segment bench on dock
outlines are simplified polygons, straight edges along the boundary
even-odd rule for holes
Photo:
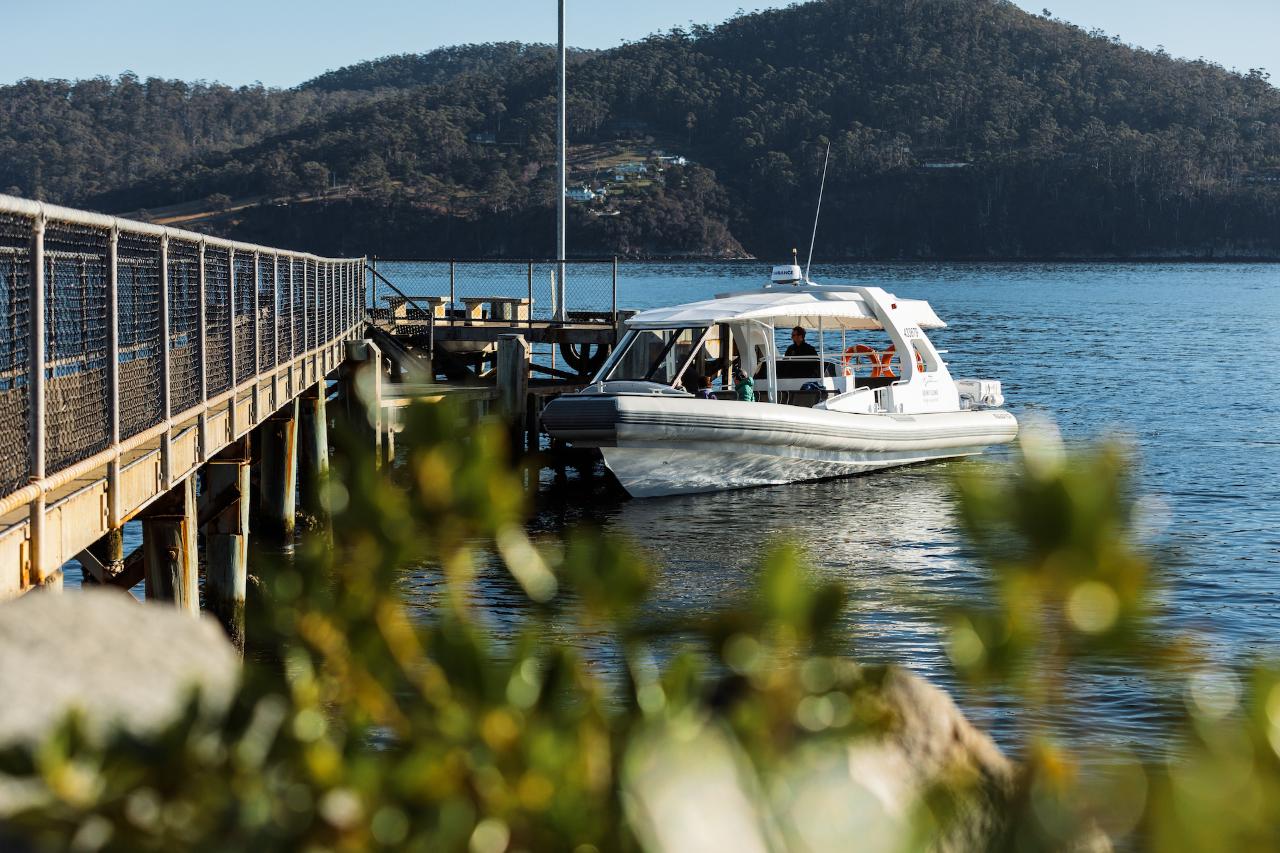
[[[500,321],[506,323],[527,323],[531,318],[531,300],[526,297],[496,296],[468,296],[460,300],[464,305],[464,315],[468,323],[479,321]]]
[[[388,304],[393,321],[409,320],[409,310],[411,306],[420,311],[427,309],[432,317],[439,319],[445,319],[447,315],[447,307],[450,301],[448,296],[431,295],[415,296],[390,295],[382,297]]]

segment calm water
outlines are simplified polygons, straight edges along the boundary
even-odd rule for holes
[[[1033,414],[1054,419],[1069,442],[1117,431],[1132,438],[1140,457],[1139,488],[1149,499],[1158,542],[1175,550],[1166,583],[1164,627],[1198,637],[1218,660],[1280,653],[1280,365],[1280,265],[903,265],[815,266],[815,281],[878,283],[902,296],[926,298],[950,326],[930,336],[947,354],[954,375],[1001,378],[1009,407],[1022,419]],[[814,570],[849,587],[852,604],[843,622],[848,651],[864,660],[897,661],[952,691],[971,718],[1009,747],[1037,721],[1004,700],[966,694],[955,682],[939,630],[925,602],[983,596],[983,576],[958,533],[948,486],[948,462],[844,480],[708,495],[629,501],[599,476],[580,479],[561,490],[544,483],[532,528],[550,537],[577,520],[589,519],[644,544],[661,570],[653,613],[706,612],[748,588],[761,549],[777,536],[788,535],[807,547]],[[1151,688],[1132,672],[1077,673],[1071,738],[1082,745],[1124,745],[1145,753],[1159,747],[1163,711]],[[619,306],[638,309],[687,301],[760,285],[766,264],[623,265]],[[477,604],[499,635],[514,633],[527,609],[509,578],[494,564],[476,585]],[[438,572],[428,566],[407,568],[404,588],[412,603],[429,612],[440,592]],[[576,639],[607,674],[620,673],[611,648],[595,639]]]
[[[1140,455],[1140,489],[1149,499],[1158,541],[1175,549],[1165,595],[1167,628],[1197,635],[1217,658],[1280,653],[1276,590],[1280,580],[1280,314],[1280,265],[1026,265],[889,265],[814,266],[815,281],[877,283],[902,296],[926,298],[950,326],[930,336],[948,355],[954,375],[1001,378],[1010,409],[1021,418],[1033,414],[1054,419],[1069,442],[1118,431],[1132,438]],[[1003,700],[967,695],[956,685],[939,630],[924,601],[982,596],[984,576],[959,536],[948,485],[948,462],[845,480],[719,494],[629,501],[595,479],[591,493],[545,489],[534,528],[549,535],[583,517],[644,543],[662,570],[653,612],[707,611],[747,588],[763,544],[787,534],[807,547],[815,570],[848,586],[853,603],[843,623],[849,651],[866,660],[896,661],[952,690],[971,717],[1007,745],[1033,721]],[[1088,745],[1126,745],[1145,752],[1158,747],[1162,708],[1142,680],[1122,670],[1077,674],[1077,725],[1067,736]],[[764,264],[623,265],[619,306],[642,309],[757,286],[768,269]],[[498,568],[492,566],[475,591],[498,633],[512,630],[523,612],[520,600]],[[410,570],[405,587],[414,602],[429,608],[439,590],[436,572],[425,566]],[[586,650],[608,670],[616,667],[607,647]]]

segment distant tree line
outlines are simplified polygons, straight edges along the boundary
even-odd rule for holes
[[[808,232],[826,145],[832,148],[819,250],[825,257],[1280,255],[1280,93],[1260,69],[1242,74],[1125,45],[1116,38],[1024,12],[1005,0],[826,0],[737,17],[715,28],[678,29],[606,51],[574,53],[570,74],[569,129],[573,144],[635,137],[686,154],[695,164],[609,220],[583,220],[574,237],[581,250],[641,254],[780,254]],[[119,212],[220,198],[287,198],[310,230],[298,237],[312,241],[328,218],[371,234],[370,251],[399,251],[403,244],[378,244],[378,222],[353,226],[350,207],[435,229],[448,220],[474,236],[504,232],[512,223],[544,223],[554,200],[554,52],[545,46],[502,43],[387,58],[333,71],[289,91],[123,78],[75,83],[28,81],[0,90],[0,188]],[[220,227],[252,238],[293,226],[273,224],[274,208],[232,219]],[[549,225],[477,247],[479,254],[538,240],[550,251]],[[324,195],[334,185],[346,188],[341,203]]]

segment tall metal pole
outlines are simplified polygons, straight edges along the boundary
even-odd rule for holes
[[[565,303],[566,209],[566,199],[565,194],[567,182],[566,165],[566,57],[565,32],[565,0],[558,0],[558,102],[557,137],[558,144],[557,161],[558,188],[557,211],[557,281],[558,295],[555,319],[563,321],[567,318]]]

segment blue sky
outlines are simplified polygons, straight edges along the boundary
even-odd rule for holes
[[[503,40],[554,41],[556,0],[467,0],[460,2],[425,0],[224,0],[216,4],[150,0],[120,0],[106,5],[99,0],[0,0],[7,7],[0,19],[4,48],[0,53],[0,83],[24,78],[113,76],[127,69],[142,75],[290,86],[335,67],[388,54],[423,51],[449,44]],[[1261,66],[1280,76],[1280,0],[1017,0],[1018,4],[1037,13],[1047,6],[1057,18],[1120,35],[1127,42],[1153,48],[1161,44],[1174,56],[1201,57],[1241,70]],[[607,47],[677,25],[718,22],[738,11],[785,4],[755,0],[595,0],[569,0],[569,43],[586,47]]]

